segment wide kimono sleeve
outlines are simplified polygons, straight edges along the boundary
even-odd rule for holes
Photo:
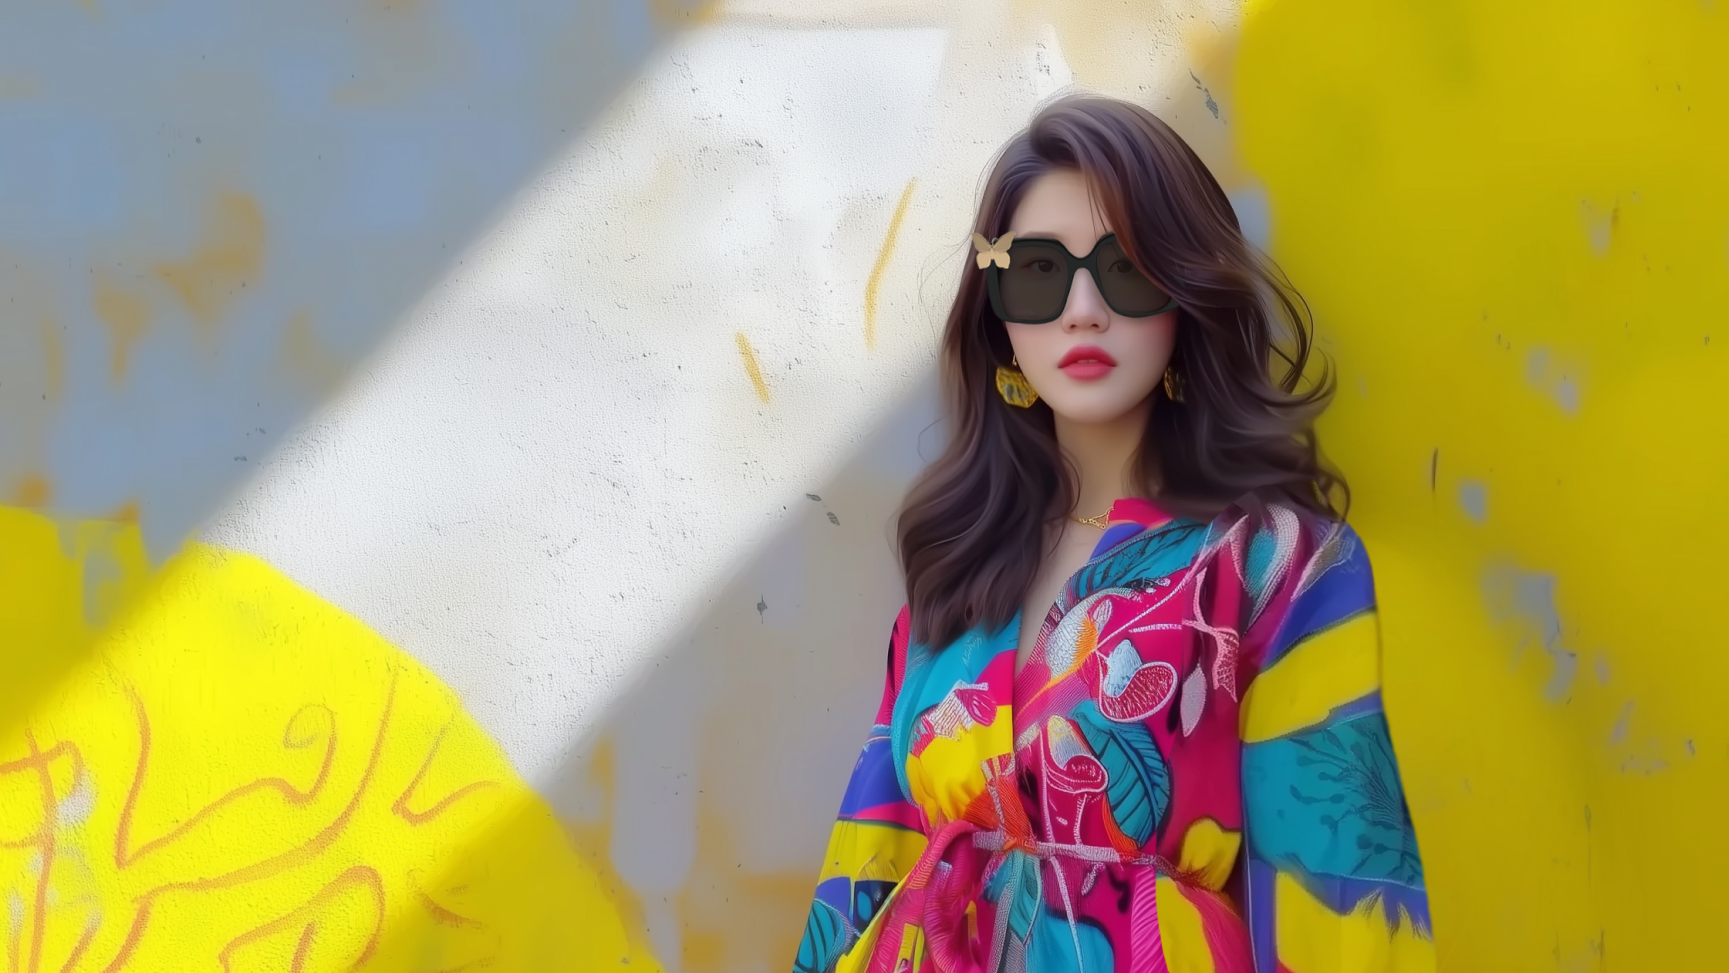
[[[795,973],[826,973],[862,969],[880,932],[877,917],[918,860],[927,843],[923,815],[902,791],[892,757],[889,730],[895,702],[906,671],[910,615],[903,607],[891,634],[884,690],[874,724],[853,769],[823,861],[814,898],[794,965]]]
[[[1257,973],[1428,973],[1436,967],[1424,873],[1381,698],[1381,651],[1374,585],[1367,556],[1355,532],[1341,524],[1306,525],[1278,591],[1266,591],[1266,613],[1245,632],[1244,656],[1253,672],[1241,704],[1242,766],[1246,841],[1245,906]]]

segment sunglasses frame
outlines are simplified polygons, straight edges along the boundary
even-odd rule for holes
[[[1011,264],[1014,250],[1024,243],[1036,243],[1054,245],[1070,260],[1071,271],[1061,304],[1055,314],[1041,320],[1025,321],[1012,321],[1005,312],[1001,295],[1000,276],[1003,269],[993,262],[985,268],[987,288],[992,309],[1000,320],[1009,323],[1036,325],[1048,323],[1062,316],[1072,289],[1075,274],[1084,268],[1092,275],[1101,296],[1112,311],[1125,317],[1136,318],[1152,317],[1179,308],[1179,301],[1167,293],[1170,298],[1167,304],[1154,311],[1143,314],[1128,314],[1117,308],[1105,292],[1098,267],[1098,255],[1100,248],[1108,242],[1115,242],[1117,234],[1109,233],[1099,238],[1092,249],[1084,256],[1077,257],[1062,243],[1056,239],[1031,237],[1014,239],[1009,248]],[[1149,277],[1149,281],[1162,292],[1166,290]]]

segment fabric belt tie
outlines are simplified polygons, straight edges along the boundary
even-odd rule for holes
[[[985,875],[1000,867],[1014,867],[1010,859],[1016,852],[1047,863],[1065,859],[1097,866],[1112,865],[1140,866],[1131,871],[1132,902],[1129,928],[1130,973],[1167,973],[1156,913],[1156,876],[1176,873],[1168,860],[1156,855],[1127,855],[1111,847],[1044,841],[1004,829],[984,830],[968,821],[952,821],[935,830],[918,862],[905,879],[905,890],[922,894],[920,924],[930,950],[930,959],[937,973],[998,973],[1002,970],[1007,937],[1007,920],[1019,896],[1036,890],[1021,887],[1018,870],[1009,876],[995,905],[997,919],[987,963],[983,965],[956,939],[952,911],[965,908],[960,897],[976,893]],[[1052,869],[1080,973],[1111,973],[1088,968],[1080,943],[1077,898],[1059,866]],[[957,868],[944,861],[950,848],[966,843],[988,857],[971,856]]]

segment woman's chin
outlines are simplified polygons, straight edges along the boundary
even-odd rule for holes
[[[1098,388],[1094,389],[1063,389],[1044,398],[1054,413],[1064,421],[1080,425],[1107,425],[1115,423],[1137,410],[1146,400],[1147,394],[1135,395],[1118,389]]]

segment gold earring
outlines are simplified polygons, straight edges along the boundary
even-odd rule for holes
[[[1163,385],[1167,398],[1174,402],[1181,403],[1183,399],[1182,392],[1182,383],[1171,368],[1167,368],[1164,374]]]
[[[1025,376],[1018,368],[1018,355],[1012,357],[1012,363],[1015,367],[998,366],[995,377],[997,389],[1002,399],[1013,407],[1028,408],[1038,400],[1039,396]]]

